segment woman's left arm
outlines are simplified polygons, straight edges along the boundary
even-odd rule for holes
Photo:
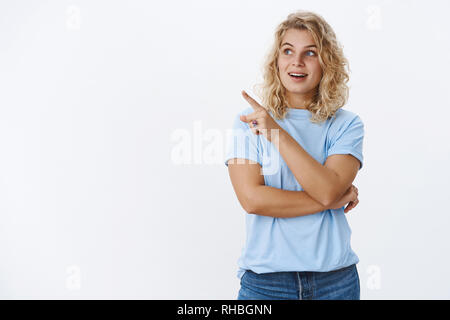
[[[241,116],[241,121],[250,122],[257,121],[257,128],[250,126],[255,134],[263,134],[277,149],[296,179],[302,187],[311,197],[325,206],[329,206],[342,196],[351,185],[360,167],[360,163],[358,159],[348,154],[337,154],[329,156],[323,165],[316,160],[305,151],[302,146],[283,129],[278,124],[262,106],[243,91],[244,98],[248,101],[255,111],[245,116]]]
[[[325,206],[328,206],[342,196],[351,185],[355,178],[360,166],[359,160],[348,154],[337,154],[329,156],[323,166],[303,149],[282,127],[279,132],[279,141],[274,143],[279,152],[296,179],[310,196]]]

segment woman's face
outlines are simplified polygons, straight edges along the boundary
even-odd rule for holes
[[[294,105],[304,101],[310,100],[316,91],[322,77],[322,69],[319,62],[317,50],[314,40],[309,31],[305,30],[292,29],[288,29],[283,37],[281,44],[278,60],[278,65],[279,75],[282,83],[285,88],[288,99]],[[303,77],[297,77],[291,74],[307,74]]]

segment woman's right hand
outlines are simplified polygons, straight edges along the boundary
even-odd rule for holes
[[[347,207],[344,209],[344,213],[346,213],[355,207],[359,203],[358,196],[358,189],[352,184],[342,197],[337,201],[331,205],[329,209],[339,209],[346,205],[348,203]]]

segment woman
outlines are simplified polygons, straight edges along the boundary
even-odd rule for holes
[[[241,285],[237,299],[360,299],[360,286],[356,263],[360,262],[350,245],[351,230],[344,215],[358,204],[358,192],[352,183],[363,163],[362,148],[364,132],[363,124],[359,116],[352,112],[341,109],[348,99],[348,63],[332,29],[322,17],[311,12],[300,11],[289,15],[276,29],[274,44],[265,63],[261,105],[243,91],[242,95],[251,106],[236,116],[225,163],[228,167],[231,181],[239,202],[246,211],[246,242],[238,261],[239,269],[237,274]]]

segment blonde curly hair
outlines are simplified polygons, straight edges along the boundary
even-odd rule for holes
[[[279,75],[277,61],[279,56],[281,43],[283,37],[287,30],[292,28],[302,30],[308,30],[312,36],[317,47],[319,62],[321,66],[323,74],[319,84],[318,89],[311,102],[306,108],[312,113],[311,122],[316,123],[320,123],[331,117],[347,102],[349,91],[347,84],[349,77],[349,71],[348,61],[344,56],[342,47],[337,40],[334,32],[328,23],[319,15],[312,12],[300,10],[294,13],[289,14],[286,20],[280,23],[277,28],[275,34],[275,40],[265,59],[263,66],[263,83],[255,85],[253,89],[261,99],[264,107],[270,111],[277,120],[281,120],[286,116],[288,109],[288,102],[286,98],[286,90],[283,86]]]

